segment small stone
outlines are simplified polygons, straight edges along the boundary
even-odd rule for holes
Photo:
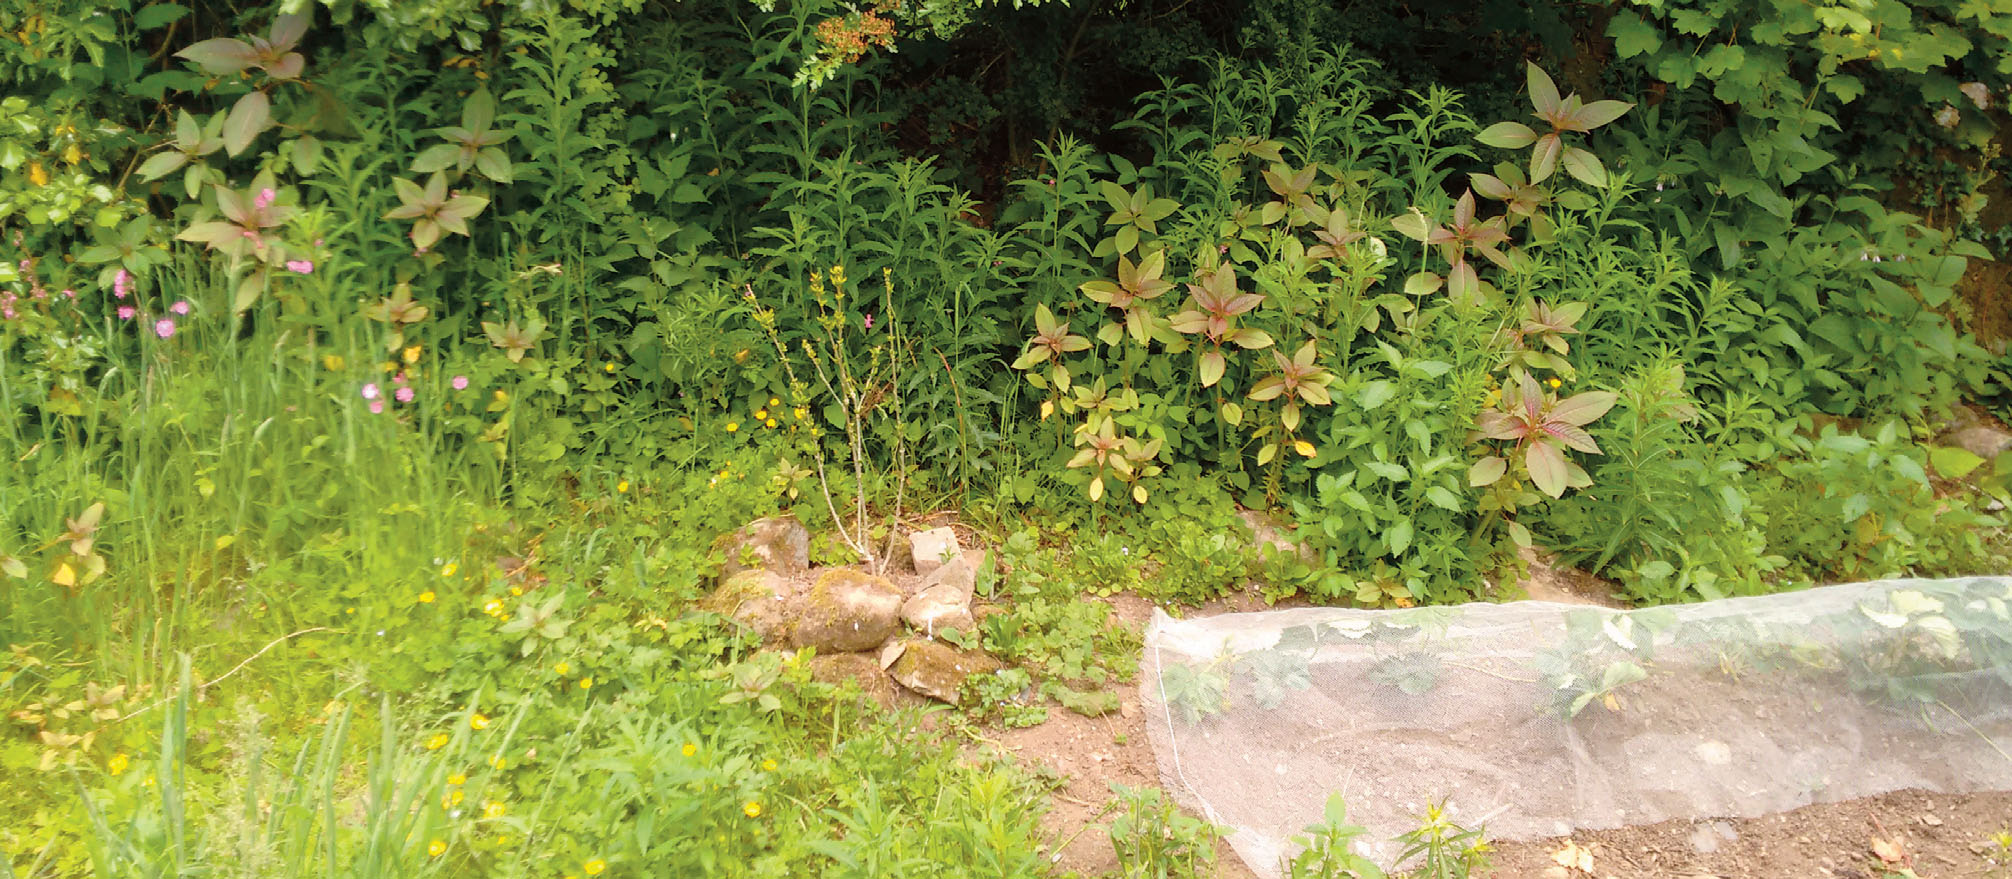
[[[811,658],[808,665],[813,679],[822,683],[840,685],[849,680],[857,682],[865,695],[884,708],[893,705],[896,695],[893,683],[871,657],[856,653],[820,654]]]
[[[792,516],[778,516],[756,520],[740,530],[722,539],[718,546],[725,558],[723,574],[729,577],[751,567],[786,573],[802,572],[809,568],[810,532]]]
[[[1732,758],[1731,749],[1726,743],[1714,740],[1701,743],[1696,746],[1695,752],[1699,760],[1709,765],[1722,766],[1730,764]]]
[[[823,652],[847,652],[865,650],[878,646],[898,630],[902,598],[900,590],[884,578],[851,569],[835,569],[821,574],[801,603],[796,624],[791,633],[791,640],[797,647],[813,647]]]
[[[913,639],[904,642],[902,651],[889,670],[890,677],[908,689],[931,698],[954,705],[959,703],[964,681],[973,675],[994,673],[1003,667],[997,660],[981,652],[962,650],[937,641]]]
[[[942,527],[914,533],[910,537],[911,550],[914,568],[917,573],[925,576],[933,573],[947,562],[961,555],[962,551],[953,528]]]
[[[1922,824],[1933,827],[1940,826],[1944,823],[1942,819],[1932,813],[1924,813],[1920,819]]]
[[[930,574],[920,591],[904,603],[901,610],[902,619],[918,630],[933,637],[940,630],[951,627],[965,633],[974,631],[975,623],[971,608],[974,595],[977,568],[982,562],[983,553],[962,553]]]

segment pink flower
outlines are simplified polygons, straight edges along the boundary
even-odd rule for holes
[[[288,270],[298,274],[309,274],[314,270],[314,265],[312,261],[301,259],[286,261],[285,266]]]
[[[136,316],[137,310],[134,306],[128,305],[122,305],[117,310],[117,316],[122,320],[131,320]]]
[[[381,414],[384,410],[384,403],[380,400],[370,402],[369,407],[370,411],[374,414]]]
[[[366,383],[361,390],[361,396],[367,400],[377,400],[380,394],[380,389],[376,383]]]
[[[414,399],[415,393],[413,388],[409,387],[400,387],[395,391],[394,395],[398,402],[403,403],[410,403]]]
[[[170,338],[176,330],[176,324],[174,320],[170,318],[161,318],[154,325],[154,331],[160,338],[165,339]]]
[[[115,298],[123,298],[127,296],[130,290],[132,276],[126,269],[120,268],[115,274],[113,287]]]
[[[407,383],[406,375],[402,370],[394,376],[394,384],[403,385]]]
[[[864,316],[864,329],[871,331],[873,324],[873,316],[869,313]]]
[[[254,208],[257,210],[262,210],[271,205],[274,201],[276,197],[276,191],[269,187],[262,190],[254,200]]]
[[[455,376],[451,381],[451,385],[455,391],[464,390],[469,386],[469,379],[465,376]]]
[[[190,310],[189,304],[183,300],[178,300],[170,306],[170,310],[177,315],[187,315]]]
[[[62,291],[63,296],[67,298],[74,299],[76,296],[74,289],[67,288]]]

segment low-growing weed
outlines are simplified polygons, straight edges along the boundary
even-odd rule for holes
[[[1153,787],[1133,788],[1113,782],[1111,786],[1116,798],[1113,804],[1119,810],[1107,830],[1116,854],[1122,879],[1185,879],[1204,875],[1215,867],[1215,842],[1225,834],[1223,830],[1207,822],[1184,815],[1162,790]]]

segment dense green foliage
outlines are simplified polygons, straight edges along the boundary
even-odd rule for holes
[[[182,875],[241,862],[247,874],[575,873],[861,875],[1031,875],[1042,869],[1031,779],[962,759],[940,728],[878,715],[717,619],[685,610],[721,570],[713,538],[759,515],[791,511],[818,530],[821,561],[884,563],[907,510],[952,507],[1004,544],[980,591],[1001,608],[962,639],[1018,666],[974,688],[982,719],[1039,722],[1023,695],[1094,714],[1099,688],[1132,675],[1137,641],[1084,593],[1200,603],[1258,580],[1268,595],[1382,606],[1504,597],[1530,546],[1610,577],[1632,601],[1689,601],[1839,580],[1981,571],[2002,564],[2000,497],[2012,464],[1934,445],[1934,426],[1959,402],[2012,395],[2007,365],[1975,337],[1959,281],[2006,238],[1992,221],[2012,17],[1978,2],[1524,4],[1247,2],[885,5],[640,0],[207,3],[0,0],[0,561],[0,761],[10,802],[0,861],[30,875]],[[1128,872],[1206,863],[1212,835],[1150,792],[1127,792],[1129,823],[1161,835],[1118,844]],[[1293,523],[1303,552],[1256,548],[1238,506]],[[1472,836],[1443,824],[1407,841],[1465,865]],[[1322,834],[1346,846],[1339,803]]]

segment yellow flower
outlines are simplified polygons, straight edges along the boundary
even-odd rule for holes
[[[766,759],[761,763],[761,768],[765,771],[774,771],[779,767],[776,761],[772,759]]]
[[[591,677],[583,677],[579,682],[579,687],[584,690],[589,689],[593,686],[595,680]]]
[[[503,756],[500,754],[493,755],[489,763],[492,768],[498,770],[504,770],[507,766],[507,762]]]
[[[416,344],[411,346],[404,348],[402,352],[402,358],[406,364],[415,364],[419,359],[423,349],[422,345]]]
[[[49,175],[40,162],[32,162],[29,168],[29,178],[34,185],[39,187],[47,184],[49,180]]]
[[[456,788],[443,796],[443,808],[451,808],[461,803],[465,796],[465,791]]]
[[[447,783],[454,786],[458,786],[466,783],[467,779],[466,775],[462,773],[455,773],[447,778]]]
[[[1553,389],[1558,389],[1562,384],[1559,378],[1553,377],[1548,380],[1548,385]]]
[[[687,757],[694,756],[697,750],[697,746],[692,743],[686,743],[682,749],[682,754]]]
[[[554,669],[556,673],[562,676],[567,675],[570,671],[570,664],[565,661],[561,661],[555,665]]]
[[[482,730],[487,728],[490,724],[490,720],[486,715],[479,713],[475,713],[470,716],[469,723],[471,727],[476,730]]]
[[[607,864],[603,859],[595,858],[585,862],[582,867],[583,872],[590,876],[598,875],[606,870]]]
[[[759,409],[754,413],[754,417],[758,420],[768,419],[768,411],[764,407],[763,409]]]
[[[514,597],[521,597],[523,594],[523,588],[519,586],[511,586],[509,592]]]
[[[427,851],[431,857],[439,857],[446,851],[447,845],[443,840],[435,839],[429,843]]]
[[[730,433],[738,432],[739,428],[739,423],[736,421],[729,421],[725,427],[725,430]]]
[[[398,362],[389,360],[384,362],[381,366],[382,372],[391,373],[398,371],[399,366]]]
[[[733,355],[733,359],[738,363],[743,362],[750,356],[750,349],[742,348]]]
[[[499,599],[492,599],[485,603],[483,609],[484,613],[493,616],[501,616],[503,609],[503,602]]]
[[[804,407],[798,407],[793,410],[794,417],[798,420],[805,420],[807,417],[807,409]]]
[[[443,566],[441,572],[441,576],[446,577],[452,577],[458,572],[458,564],[450,562]]]
[[[450,736],[446,733],[438,733],[433,736],[427,741],[426,746],[428,750],[437,750],[450,742]]]
[[[630,484],[627,480],[622,480],[617,483],[616,490],[619,493],[625,493],[629,490]]]
[[[501,403],[507,403],[509,398],[507,392],[501,389],[497,389],[494,393],[493,396],[496,402]]]
[[[107,768],[110,773],[115,776],[122,774],[129,766],[130,761],[128,755],[124,753],[117,753],[107,762]]]
[[[510,840],[510,836],[503,834],[499,834],[496,838],[496,845],[501,846],[506,846]]]
[[[609,373],[615,373],[617,366],[612,362],[606,362],[604,365],[604,372]]]
[[[497,818],[502,816],[506,813],[506,808],[504,803],[497,801],[487,801],[484,806],[483,813],[485,818]]]
[[[845,283],[846,279],[845,267],[842,265],[834,265],[831,270],[830,275],[831,280],[834,285],[841,285]]]
[[[331,371],[339,371],[343,369],[346,364],[346,360],[342,356],[330,354],[332,355],[325,355],[322,362],[325,368]]]
[[[778,422],[773,418],[768,418],[765,423],[766,428],[774,428],[778,426]]]
[[[436,597],[436,593],[430,590],[421,593],[416,600],[420,603],[425,604],[435,603]]]
[[[761,811],[761,805],[756,801],[751,800],[745,803],[742,810],[747,817],[752,818],[760,817]]]

